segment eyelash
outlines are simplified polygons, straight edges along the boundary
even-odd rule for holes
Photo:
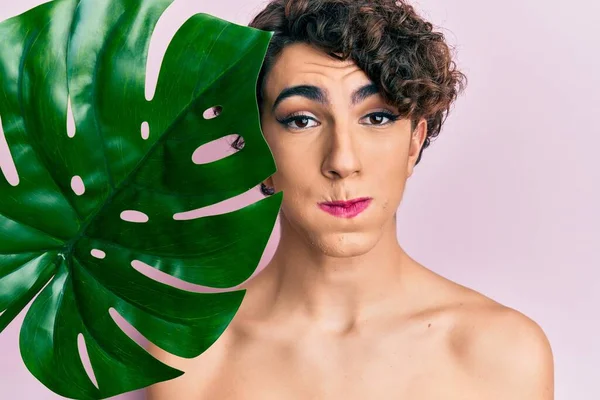
[[[289,126],[290,123],[296,121],[304,119],[308,119],[317,122],[314,118],[303,114],[299,114],[295,115],[292,115],[282,120],[277,119],[279,123],[292,130],[303,130],[308,129],[313,127],[293,128]],[[374,126],[385,126],[389,124],[394,122],[399,119],[399,115],[397,115],[387,112],[383,112],[381,111],[368,114],[362,118],[367,118],[373,116],[381,116],[388,119],[389,121],[385,123],[379,124],[367,124]]]

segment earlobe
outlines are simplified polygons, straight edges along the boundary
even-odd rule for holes
[[[268,187],[272,187],[274,186],[272,177],[270,177],[268,178],[261,183]]]
[[[275,192],[272,179],[270,176],[269,178],[262,182],[261,182],[260,186],[260,190],[263,195],[268,196],[273,195]]]

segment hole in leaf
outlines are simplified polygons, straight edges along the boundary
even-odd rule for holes
[[[4,175],[9,184],[13,187],[18,185],[20,180],[17,171],[9,148],[4,133],[2,126],[2,120],[0,116],[0,169]]]
[[[71,187],[75,194],[79,196],[80,196],[85,193],[85,186],[83,181],[81,177],[77,176],[74,176],[71,181]]]
[[[125,210],[127,211],[123,211],[120,215],[121,219],[128,222],[140,223],[144,223],[148,222],[149,218],[145,213],[139,211],[131,210]]]
[[[204,111],[203,116],[206,120],[212,119],[217,117],[221,114],[223,109],[222,106],[214,106]]]
[[[144,121],[141,126],[141,133],[142,139],[147,140],[149,137],[149,126],[148,122]]]
[[[145,76],[145,97],[147,101],[152,101],[156,92],[164,91],[169,92],[172,82],[166,82],[163,75],[160,82],[161,87],[158,87],[159,74],[164,75],[162,68],[165,64],[163,60],[167,50],[172,43],[175,34],[179,32],[179,28],[186,22],[190,15],[189,4],[181,4],[177,1],[169,1],[165,3],[171,3],[160,16],[153,31],[161,34],[152,34],[148,49],[146,63]],[[141,4],[138,1],[134,4]],[[137,30],[139,28],[132,28]]]
[[[206,164],[217,161],[238,152],[239,150],[233,147],[232,144],[238,136],[237,134],[231,134],[207,143],[197,148],[192,155],[192,160],[196,165]]]
[[[243,137],[241,136],[237,136],[236,139],[231,142],[231,147],[236,150],[242,150],[245,146],[245,141]]]
[[[74,137],[76,132],[76,128],[73,114],[72,110],[71,101],[70,95],[68,98],[67,109],[67,134],[69,138],[73,138]]]
[[[264,198],[257,189],[255,186],[247,191],[241,194],[211,205],[199,208],[176,213],[172,216],[174,220],[189,220],[212,216],[227,214],[241,209],[254,203]]]
[[[139,260],[135,260],[131,262],[131,266],[139,273],[155,281],[183,290],[193,292],[208,292],[212,293],[217,292],[224,291],[224,289],[217,289],[206,286],[194,284],[175,277],[157,269]]]
[[[132,325],[115,309],[112,306],[109,310],[109,314],[112,318],[116,325],[130,338],[139,345],[144,348],[149,341]]]
[[[79,333],[77,337],[78,347],[80,358],[82,362],[84,368],[89,378],[96,388],[98,388],[98,384],[93,370],[87,349],[87,344],[86,346],[85,338],[82,333]]]
[[[103,259],[106,257],[106,253],[104,251],[97,249],[92,249],[90,253],[91,253],[92,256],[99,259]]]

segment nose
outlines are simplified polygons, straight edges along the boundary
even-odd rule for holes
[[[337,127],[333,127],[330,132],[326,135],[325,155],[322,166],[322,171],[323,175],[330,179],[344,179],[360,173],[362,167],[361,166],[356,140],[347,127],[337,125]]]

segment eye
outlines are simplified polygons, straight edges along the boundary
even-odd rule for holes
[[[388,112],[376,112],[367,115],[363,118],[370,122],[365,125],[370,125],[379,126],[386,125],[397,120],[399,116],[392,114]],[[384,120],[388,120],[387,122]]]
[[[278,120],[281,124],[293,130],[301,130],[320,125],[317,121],[311,117],[304,115],[296,115],[290,117],[283,120]],[[311,120],[315,125],[310,125]],[[294,125],[291,124],[296,124]]]

